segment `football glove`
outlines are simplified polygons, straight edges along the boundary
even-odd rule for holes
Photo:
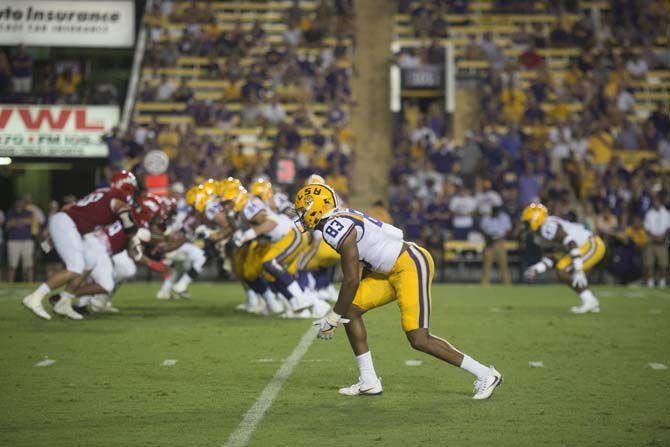
[[[236,230],[232,237],[232,241],[235,247],[241,247],[244,243],[244,233],[240,230]]]
[[[235,246],[240,247],[251,240],[255,239],[256,235],[255,229],[251,228],[243,232],[241,230],[237,230],[233,235],[232,239]]]
[[[324,318],[317,320],[312,324],[319,326],[319,331],[317,335],[318,339],[328,340],[332,338],[335,330],[339,323],[349,323],[350,320],[343,318],[332,310]]]

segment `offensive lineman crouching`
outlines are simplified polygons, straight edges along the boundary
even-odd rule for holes
[[[379,221],[359,212],[339,207],[339,200],[333,190],[325,184],[310,184],[299,190],[295,198],[295,206],[300,224],[305,230],[322,232],[324,240],[334,249],[340,253],[343,279],[336,304],[328,315],[314,323],[320,327],[318,338],[331,339],[339,322],[344,323],[349,341],[356,357],[360,372],[359,382],[338,391],[344,395],[377,395],[382,393],[382,385],[376,374],[367,342],[367,335],[362,316],[365,312],[397,300],[400,310],[403,329],[412,347],[465,370],[476,376],[474,400],[487,399],[502,382],[502,375],[492,367],[487,367],[457,350],[445,340],[430,334],[429,323],[431,304],[431,288],[434,266],[432,258],[428,251],[421,247],[404,241],[402,231],[393,226]],[[361,280],[359,261],[366,265]]]

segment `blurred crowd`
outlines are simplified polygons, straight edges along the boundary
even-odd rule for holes
[[[219,26],[211,2],[191,2],[184,8],[177,8],[173,1],[155,1],[145,20],[150,34],[144,61],[144,73],[137,102],[160,103],[185,103],[182,116],[193,118],[186,124],[162,121],[159,113],[153,114],[148,122],[133,121],[125,133],[113,132],[107,139],[110,149],[110,165],[115,168],[122,167],[141,173],[143,156],[150,150],[161,149],[171,158],[170,177],[188,186],[202,178],[220,178],[233,175],[245,182],[264,174],[279,183],[295,177],[305,177],[313,173],[321,174],[346,196],[349,188],[348,168],[353,140],[350,124],[352,40],[353,36],[351,0],[322,0],[315,10],[301,10],[297,1],[286,13],[282,23],[288,24],[280,42],[269,39],[260,21],[247,28],[238,20],[232,30]],[[176,66],[179,58],[195,56],[206,58],[205,77],[198,80],[223,82],[216,95],[203,98],[189,85],[192,78],[171,76],[160,70]],[[254,129],[254,135],[243,135],[229,130]],[[335,40],[335,45],[324,44],[324,39]],[[321,108],[321,117],[315,117],[315,108]]]
[[[47,277],[62,266],[60,261],[53,253],[46,255],[39,249],[39,244],[44,237],[50,217],[59,211],[61,207],[72,203],[76,200],[74,196],[67,196],[63,198],[63,203],[54,200],[49,203],[48,209],[42,209],[33,202],[29,194],[16,199],[12,207],[4,211],[0,208],[0,282],[5,281],[12,283],[16,280],[20,280],[24,282],[32,282],[41,275],[36,275],[35,266],[39,264],[45,267]]]
[[[607,239],[609,250],[609,269],[620,278],[633,278],[645,271],[647,277],[653,276],[653,265],[658,264],[667,276],[667,244],[670,202],[670,103],[662,100],[649,115],[640,114],[630,86],[636,81],[644,81],[649,70],[670,68],[670,50],[653,45],[656,39],[669,37],[670,12],[658,2],[615,2],[602,18],[602,26],[597,33],[591,16],[571,2],[546,3],[548,9],[582,14],[569,30],[559,21],[548,36],[528,30],[515,36],[512,43],[520,50],[520,56],[510,59],[488,34],[467,47],[464,58],[488,60],[490,68],[478,85],[480,105],[479,121],[459,139],[450,139],[442,100],[406,100],[396,119],[394,138],[394,161],[390,175],[389,207],[395,222],[404,228],[409,238],[418,240],[438,251],[446,240],[490,241],[520,238],[519,214],[529,202],[543,201],[555,215],[583,223]],[[417,37],[437,38],[434,28],[443,29],[443,13],[467,13],[467,2],[448,1],[444,2],[399,2],[401,11],[410,14]],[[567,74],[557,77],[537,49],[576,45],[582,52],[568,65]],[[417,50],[401,50],[395,61],[403,67],[442,63],[435,42]],[[529,241],[520,241],[530,259],[540,253]],[[513,11],[525,3],[509,1],[497,6]],[[654,242],[663,242],[664,250],[653,251]]]
[[[36,59],[25,46],[19,45],[5,50],[0,49],[0,102],[14,104],[98,104],[111,105],[119,103],[119,96],[116,86],[110,83],[92,83],[83,74],[84,68],[79,60],[68,60]]]

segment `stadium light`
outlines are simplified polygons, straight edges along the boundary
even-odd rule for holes
[[[0,157],[0,166],[4,166],[9,165],[12,163],[12,159],[9,157]]]

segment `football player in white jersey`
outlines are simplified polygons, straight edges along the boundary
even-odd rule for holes
[[[266,207],[262,200],[248,193],[245,188],[238,186],[232,186],[224,189],[222,196],[222,202],[238,214],[240,223],[245,226],[246,230],[238,228],[233,235],[232,239],[234,244],[238,247],[257,239],[267,239],[266,249],[258,251],[258,264],[261,270],[272,277],[276,288],[288,301],[293,312],[297,313],[312,307],[313,302],[304,292],[295,278],[295,270],[300,252],[304,244],[303,236],[294,226],[291,221],[279,216]],[[279,310],[270,300],[267,305],[273,313]]]
[[[299,189],[294,201],[299,223],[305,230],[322,232],[324,240],[334,249],[340,253],[343,279],[336,304],[326,317],[314,323],[320,326],[318,338],[331,339],[339,323],[344,323],[348,338],[357,360],[360,373],[359,382],[338,391],[344,395],[377,395],[382,393],[382,385],[376,374],[367,341],[367,335],[362,317],[365,312],[397,300],[400,309],[402,326],[412,347],[453,365],[465,369],[476,377],[474,399],[487,399],[502,382],[502,375],[491,366],[487,367],[456,349],[449,342],[429,333],[429,325],[431,306],[431,288],[434,266],[430,253],[422,247],[404,241],[403,232],[394,226],[378,221],[362,213],[339,207],[339,200],[332,188],[322,184],[311,184]],[[361,262],[364,266],[362,278],[359,271]]]
[[[547,256],[529,268],[525,273],[526,278],[533,280],[538,275],[555,268],[558,278],[578,294],[581,300],[581,305],[572,307],[571,311],[575,314],[596,313],[600,311],[599,301],[588,287],[588,281],[586,273],[601,261],[605,253],[605,245],[601,238],[585,228],[582,224],[569,222],[556,216],[549,216],[547,208],[543,205],[538,203],[532,203],[525,208],[522,214],[522,221],[528,229],[539,236],[541,245],[547,248],[569,253],[556,260]]]
[[[166,224],[162,236],[163,241],[159,246],[165,254],[165,261],[171,265],[178,264],[184,266],[180,272],[173,270],[165,279],[156,297],[160,299],[169,299],[174,295],[181,298],[189,298],[188,288],[191,282],[201,274],[206,260],[204,250],[193,243],[187,240],[188,233],[186,224],[188,220],[188,207],[184,201],[181,205],[174,199],[164,197],[160,198],[162,209],[162,219]]]

